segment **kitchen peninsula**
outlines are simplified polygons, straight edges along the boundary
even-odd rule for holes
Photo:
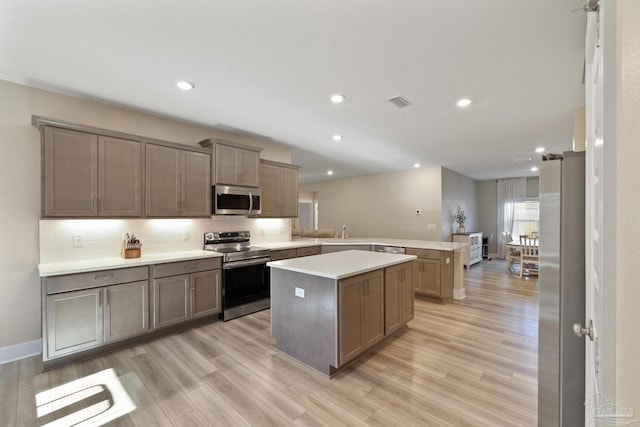
[[[344,251],[271,262],[267,264],[271,269],[271,329],[278,349],[323,373],[330,376],[400,328],[413,318],[413,307],[412,262],[417,256],[354,250]]]

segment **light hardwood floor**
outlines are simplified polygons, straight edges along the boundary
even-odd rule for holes
[[[537,329],[538,309],[537,278],[521,279],[505,271],[504,261],[485,261],[465,271],[466,299],[443,304],[422,299],[416,299],[416,317],[406,328],[330,380],[278,352],[270,335],[268,310],[225,323],[216,322],[44,373],[38,356],[0,365],[0,426],[38,426],[65,415],[68,411],[36,419],[34,395],[38,392],[108,368],[113,368],[137,406],[136,410],[110,424],[120,426],[265,426],[269,425],[320,426],[362,425],[375,426],[537,426]],[[92,404],[87,400],[69,410]]]

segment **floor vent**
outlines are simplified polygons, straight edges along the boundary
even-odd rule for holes
[[[403,96],[399,95],[401,96],[396,96],[388,99],[388,101],[396,106],[396,107],[401,108],[407,107],[413,104],[409,100]]]

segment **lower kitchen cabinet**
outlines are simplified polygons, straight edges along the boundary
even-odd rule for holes
[[[356,357],[374,344],[383,339],[385,335],[384,320],[385,316],[384,293],[384,277],[383,270],[377,270],[370,273],[355,276],[339,281],[338,313],[339,345],[339,364],[343,365]]]
[[[46,347],[44,357],[51,358],[72,353],[100,345],[103,341],[102,289],[88,289],[46,296]]]
[[[414,318],[414,294],[413,273],[412,262],[389,267],[385,269],[385,333],[387,335],[395,331]]]
[[[410,255],[416,255],[417,259],[413,261],[413,287],[416,294],[440,298],[444,300],[452,298],[454,285],[454,254],[450,251],[445,251],[411,248],[407,248],[406,253]]]
[[[196,260],[154,265],[153,295],[154,303],[153,328],[155,329],[186,321],[190,319],[216,314],[222,311],[221,303],[220,260],[213,257],[213,259]]]
[[[148,332],[148,267],[135,267],[130,268],[50,277],[43,279],[43,360],[47,360],[96,347],[109,342]]]
[[[115,341],[144,333],[149,330],[149,289],[148,280],[130,283],[110,286],[104,289],[104,336],[105,342]]]

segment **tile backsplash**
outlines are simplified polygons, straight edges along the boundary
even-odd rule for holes
[[[203,233],[210,231],[250,230],[252,244],[279,242],[291,240],[291,219],[257,219],[238,216],[221,216],[201,219],[122,219],[40,220],[40,263],[50,263],[115,257],[119,257],[124,233],[135,234],[142,243],[142,255],[150,254],[203,249]]]

